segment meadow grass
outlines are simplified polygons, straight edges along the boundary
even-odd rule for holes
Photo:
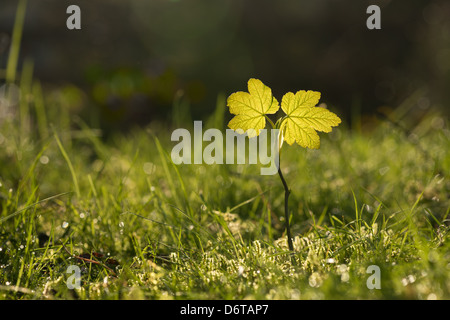
[[[450,299],[449,195],[450,191],[450,133],[447,119],[438,113],[430,111],[418,121],[412,116],[418,97],[412,96],[388,115],[390,120],[359,122],[360,115],[355,112],[352,129],[344,123],[329,135],[322,135],[322,149],[314,150],[283,146],[281,167],[291,191],[289,206],[295,253],[291,255],[286,244],[284,213],[284,189],[277,176],[261,176],[259,165],[174,165],[169,156],[174,143],[170,141],[171,128],[193,125],[182,121],[186,105],[174,100],[174,123],[156,123],[103,137],[101,132],[70,112],[73,97],[61,91],[48,93],[33,76],[33,64],[28,60],[22,67],[20,77],[16,75],[23,11],[19,5],[18,20],[2,93],[0,122],[0,299]],[[216,110],[206,122],[205,130],[210,127],[225,129],[226,118],[225,95],[219,95]],[[69,265],[78,265],[81,270],[81,288],[72,290],[67,287]],[[367,268],[373,265],[380,267],[381,289],[369,289]]]
[[[157,123],[103,139],[80,119],[74,118],[67,127],[50,125],[51,112],[46,112],[42,94],[33,95],[27,111],[29,122],[18,116],[2,119],[0,166],[0,297],[4,299],[374,299],[449,299],[450,254],[448,236],[450,148],[449,132],[440,114],[432,114],[406,132],[388,121],[380,121],[368,132],[358,132],[343,125],[322,139],[321,150],[308,150],[285,146],[282,151],[281,166],[292,192],[289,205],[295,252],[291,260],[284,232],[283,187],[277,176],[263,176],[259,174],[260,165],[173,165],[169,154],[175,143],[170,141],[171,130]],[[73,264],[82,269],[82,285],[80,289],[67,289],[67,268]],[[369,265],[377,265],[381,271],[381,289],[370,289],[366,286]],[[100,262],[95,264],[73,257],[82,255]],[[224,112],[222,100],[217,106]],[[93,256],[100,252],[104,257]]]

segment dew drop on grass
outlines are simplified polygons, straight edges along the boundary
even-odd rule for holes
[[[348,282],[350,278],[349,275],[349,274],[350,273],[346,272],[342,274],[341,275],[341,281],[344,282]]]
[[[62,228],[65,229],[69,226],[69,223],[65,221],[65,222],[62,223]]]
[[[124,222],[122,221],[120,222],[119,223],[119,227],[122,228],[124,227]]]
[[[408,284],[408,279],[406,278],[402,278],[401,282],[403,286],[407,286]]]
[[[345,264],[342,264],[338,266],[338,273],[341,274],[347,272],[348,268],[349,267]]]
[[[374,208],[368,204],[365,204],[366,209],[368,213],[373,213],[374,212]]]
[[[39,161],[43,164],[44,164],[44,165],[49,163],[49,158],[46,156],[44,155],[40,157]]]
[[[427,296],[427,300],[437,300],[437,295],[435,293],[431,293]]]
[[[81,214],[79,215],[81,219],[84,219],[85,217],[85,213],[81,212],[83,213],[79,213]]]
[[[299,300],[301,295],[300,291],[297,289],[293,289],[291,293],[291,299],[294,300]]]
[[[317,272],[313,272],[315,273],[312,273],[308,280],[310,286],[313,287],[320,287],[320,286],[322,282],[321,276]]]

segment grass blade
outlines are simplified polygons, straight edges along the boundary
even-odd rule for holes
[[[55,130],[54,132],[54,136],[58,145],[59,148],[64,158],[65,159],[71,173],[75,189],[76,194],[79,199],[80,197],[80,192],[77,177],[71,161],[62,144]]]
[[[16,78],[16,73],[18,62],[20,50],[20,45],[22,37],[24,23],[27,4],[27,0],[20,0],[17,8],[16,15],[12,37],[12,41],[10,49],[6,71],[6,81],[10,83],[14,82]]]

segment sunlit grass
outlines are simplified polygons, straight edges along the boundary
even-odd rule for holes
[[[106,139],[98,128],[92,128],[78,116],[69,112],[77,97],[62,90],[48,94],[33,77],[33,64],[29,61],[22,67],[21,76],[16,77],[22,23],[19,18],[8,65],[6,83],[0,91],[0,299],[374,299],[450,299],[449,195],[450,191],[450,133],[447,119],[431,111],[418,123],[409,122],[408,113],[414,106],[416,97],[410,98],[385,120],[370,124],[371,129],[361,130],[367,123],[358,122],[349,130],[345,122],[328,136],[323,136],[321,150],[294,148],[283,154],[283,172],[292,192],[290,199],[291,223],[295,251],[292,257],[288,251],[284,230],[283,185],[271,176],[261,176],[259,165],[173,165],[169,155],[173,144],[170,140],[171,127],[192,126],[186,119],[186,105],[175,99],[173,124],[154,123],[148,127],[113,134]],[[216,111],[205,122],[205,128],[224,128],[225,96],[219,94]],[[82,269],[81,289],[70,290],[67,286],[67,268],[74,264]],[[381,271],[381,289],[369,289],[367,267],[377,265]],[[26,1],[21,1],[17,15],[23,15]],[[93,264],[79,257],[97,261]]]
[[[170,140],[170,131],[161,127],[138,128],[126,134],[118,133],[105,142],[83,122],[72,123],[70,128],[54,128],[55,135],[51,136],[39,125],[31,126],[30,136],[23,136],[17,119],[2,121],[1,156],[0,294],[3,298],[94,299],[150,298],[155,299],[275,299],[382,298],[444,299],[449,297],[449,247],[448,236],[449,190],[449,132],[447,128],[433,128],[431,120],[420,124],[422,128],[430,126],[420,138],[420,147],[400,130],[386,122],[380,122],[375,130],[357,134],[344,127],[333,131],[329,138],[323,137],[322,149],[313,151],[293,148],[282,157],[286,178],[292,187],[291,209],[295,251],[294,260],[290,259],[284,234],[282,185],[272,177],[259,175],[259,165],[173,165],[169,156],[173,144]],[[62,248],[62,243],[75,255],[97,252],[118,261],[113,274],[105,267],[105,259],[95,258],[103,264],[88,263],[73,257]],[[73,263],[82,268],[82,289],[67,289],[67,267]],[[368,265],[378,265],[381,270],[381,290],[366,287]]]

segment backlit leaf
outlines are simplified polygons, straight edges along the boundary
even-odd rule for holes
[[[290,146],[295,142],[301,146],[306,148],[317,149],[320,147],[320,138],[316,131],[327,132],[331,132],[333,126],[337,126],[342,120],[335,114],[325,108],[315,107],[319,101],[320,97],[320,92],[300,90],[295,95],[291,92],[286,93],[283,97],[281,105],[282,110],[286,113],[286,117],[282,122],[281,127],[283,131],[284,139]]]
[[[264,128],[266,123],[265,114],[273,114],[277,112],[279,108],[279,103],[272,95],[271,89],[263,84],[259,79],[250,79],[248,82],[248,92],[238,92],[231,94],[227,100],[227,105],[231,114],[237,115],[228,123],[229,128],[242,133],[247,132],[250,138],[251,137],[259,135],[260,130]]]

